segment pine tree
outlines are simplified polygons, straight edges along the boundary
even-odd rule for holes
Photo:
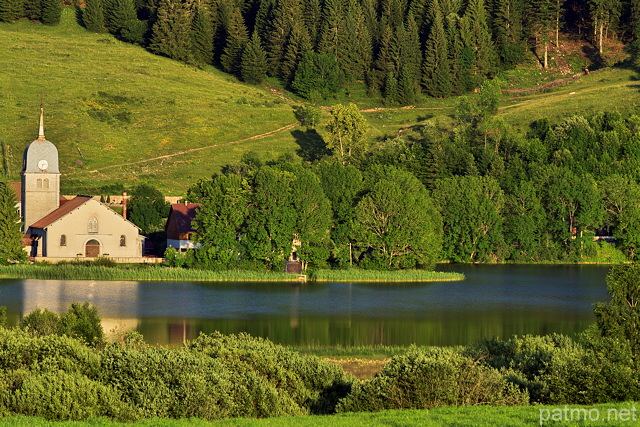
[[[523,11],[524,5],[523,0],[494,0],[489,3],[490,7],[491,26],[494,40],[496,41],[496,49],[503,63],[510,65],[514,65],[519,61],[523,54],[524,49],[523,36]]]
[[[462,51],[463,53],[463,47],[459,29],[459,16],[455,14],[449,14],[445,21],[445,29],[447,40],[447,45],[449,53],[449,61],[451,73],[452,95],[461,95],[465,90],[465,86],[466,76],[469,72],[471,63],[469,63],[469,67],[464,67]]]
[[[17,200],[14,190],[6,183],[0,182],[0,263],[5,263],[8,261],[21,261],[26,259],[26,253],[21,242],[23,235],[21,231],[22,226],[21,219],[16,206]]]
[[[384,86],[388,75],[394,72],[395,66],[391,56],[391,45],[393,34],[391,27],[387,24],[383,29],[379,44],[378,53],[372,70],[369,74],[369,86],[372,91],[377,91]]]
[[[261,45],[260,38],[255,30],[251,38],[247,44],[242,56],[241,67],[241,75],[243,80],[248,83],[255,84],[259,84],[266,78],[267,64],[267,59],[266,54]]]
[[[25,16],[24,0],[3,0],[0,4],[0,22],[11,22]]]
[[[213,64],[214,42],[214,27],[210,13],[205,2],[199,0],[196,4],[190,31],[191,37],[191,57],[194,62],[198,64]]]
[[[287,44],[287,48],[280,67],[280,75],[282,80],[288,84],[292,82],[297,68],[305,53],[313,49],[306,29],[302,26],[302,22],[298,21],[292,29],[289,40]]]
[[[180,0],[162,0],[159,6],[158,13],[158,18],[153,27],[153,35],[149,47],[152,52],[180,61],[186,62],[191,59],[191,23],[192,19],[191,10],[191,2],[183,2]]]
[[[225,71],[238,75],[240,74],[240,70],[242,55],[248,41],[248,35],[242,15],[238,8],[234,8],[231,13],[226,30],[226,35],[225,46],[220,61]]]
[[[121,29],[129,22],[137,19],[136,10],[134,0],[107,0],[104,4],[104,17],[107,30],[112,34],[119,35]]]
[[[24,5],[25,11],[25,15],[28,19],[33,20],[40,20],[42,16],[42,6],[43,0],[25,0]]]
[[[50,25],[55,25],[59,23],[61,18],[62,10],[61,4],[60,0],[42,0],[42,11],[40,20],[43,24]]]
[[[420,41],[418,26],[412,15],[409,15],[406,24],[406,35],[404,44],[402,48],[403,66],[402,65],[403,72],[410,81],[414,91],[415,92],[419,91],[421,76],[421,69],[423,58]]]
[[[322,20],[322,15],[321,0],[305,0],[303,3],[303,12],[302,16],[304,21],[304,26],[308,33],[310,42],[312,47],[315,48],[318,43],[321,30]]]
[[[435,97],[442,98],[448,96],[452,92],[451,76],[448,52],[447,41],[445,34],[441,12],[438,4],[438,0],[434,0],[433,5],[435,11],[433,24],[425,46],[422,80],[423,87],[428,95]]]
[[[390,105],[394,105],[399,103],[400,94],[398,84],[398,80],[396,76],[395,72],[390,72],[387,76],[383,92],[385,102]]]
[[[461,32],[465,46],[470,48],[473,53],[474,58],[472,68],[472,75],[475,81],[475,85],[479,85],[485,77],[493,75],[497,70],[498,58],[490,35],[488,24],[488,18],[484,0],[470,0],[466,8],[463,18]]]
[[[103,0],[85,0],[85,7],[82,14],[82,20],[86,29],[92,32],[98,33],[102,33],[107,31],[105,23]]]
[[[267,35],[265,41],[269,64],[269,69],[273,75],[280,77],[282,61],[287,49],[287,45],[291,35],[291,32],[296,22],[302,22],[301,5],[299,0],[281,0],[277,5],[273,12],[274,16],[271,29]]]

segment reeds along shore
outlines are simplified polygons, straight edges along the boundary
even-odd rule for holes
[[[0,266],[0,277],[6,278],[54,280],[158,280],[187,281],[191,280],[202,281],[274,281],[297,282],[299,276],[281,272],[244,270],[240,271],[216,271],[188,269],[160,266],[140,268],[122,266],[116,267],[67,265],[16,265]],[[371,281],[400,282],[433,281],[464,280],[464,274],[414,270],[386,271],[354,270],[318,270],[308,273],[308,280],[327,281]]]

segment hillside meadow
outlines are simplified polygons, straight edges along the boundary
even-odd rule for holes
[[[143,182],[154,185],[166,194],[181,195],[197,180],[218,172],[221,166],[238,161],[245,152],[254,151],[266,159],[273,159],[285,153],[297,152],[304,155],[311,145],[322,145],[322,122],[315,133],[299,126],[293,109],[302,105],[295,96],[270,83],[260,87],[243,84],[233,77],[210,66],[200,69],[149,53],[141,47],[119,41],[111,35],[90,33],[77,24],[73,8],[64,8],[61,25],[49,26],[28,22],[0,23],[0,66],[3,71],[0,81],[0,141],[4,142],[9,180],[19,180],[22,149],[37,136],[38,104],[45,103],[45,136],[57,145],[60,153],[63,193],[114,194]],[[638,87],[634,70],[612,67],[542,92],[504,95],[499,115],[514,126],[524,128],[533,120],[546,116],[555,122],[567,116],[605,109],[637,110]],[[397,136],[417,137],[421,126],[428,120],[439,117],[446,124],[454,112],[455,98],[442,99],[422,98],[415,106],[391,108],[382,104],[380,98],[368,95],[363,84],[357,84],[324,101],[325,106],[348,102],[358,103],[370,125],[368,136],[377,145]],[[553,71],[543,71],[531,66],[501,74],[507,88],[510,80],[532,84],[563,76]]]

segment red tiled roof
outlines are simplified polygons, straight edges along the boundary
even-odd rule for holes
[[[22,197],[21,188],[21,182],[11,182],[7,183],[9,187],[13,189],[16,195],[16,198],[18,202],[21,202],[21,195]]]
[[[45,228],[55,221],[61,218],[88,201],[93,199],[88,196],[76,196],[75,198],[62,203],[60,207],[34,223],[30,225],[30,227],[43,229]]]
[[[192,232],[194,231],[191,225],[196,215],[197,209],[202,205],[198,203],[191,203],[187,204],[181,203],[171,204],[171,209],[166,227],[167,230],[171,230],[180,233]]]

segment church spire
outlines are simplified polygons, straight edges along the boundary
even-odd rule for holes
[[[43,141],[45,140],[44,129],[44,108],[42,104],[41,103],[40,108],[39,131],[38,140]]]

